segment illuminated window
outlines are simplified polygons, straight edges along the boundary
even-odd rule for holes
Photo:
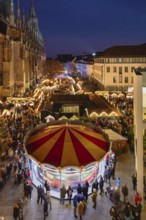
[[[107,72],[110,72],[110,67],[107,67]]]
[[[115,67],[113,67],[113,72],[117,72],[117,68]]]
[[[113,83],[117,83],[117,79],[115,75],[113,78]]]
[[[134,70],[134,67],[131,67],[131,72],[135,71]]]
[[[119,74],[122,74],[122,67],[119,67]]]
[[[128,67],[125,67],[125,72],[128,72]]]
[[[125,83],[128,83],[128,77],[125,77]]]
[[[122,75],[119,75],[119,83],[122,83]]]

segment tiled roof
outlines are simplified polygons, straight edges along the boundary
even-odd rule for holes
[[[143,45],[135,45],[119,46],[115,46],[108,48],[105,50],[98,56],[96,57],[118,57],[116,56],[125,57],[135,57],[146,56],[146,44],[141,44]]]

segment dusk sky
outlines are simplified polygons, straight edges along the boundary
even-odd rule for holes
[[[116,45],[130,45],[141,44],[146,43],[146,0],[72,0],[34,0],[35,8],[38,19],[40,31],[42,33],[47,54],[47,56],[55,58],[59,54],[66,54],[79,55],[85,52],[88,53],[93,53],[97,51],[102,51],[107,48]],[[20,0],[21,6],[24,5],[25,13],[29,14],[28,13],[31,1],[32,0]]]

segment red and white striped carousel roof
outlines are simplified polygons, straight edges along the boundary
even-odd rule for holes
[[[78,167],[85,166],[93,162],[101,160],[106,153],[108,152],[109,148],[109,140],[100,130],[88,125],[84,124],[76,124],[69,122],[65,122],[60,124],[46,125],[45,127],[37,129],[37,128],[32,132],[31,132],[26,141],[25,146],[27,153],[41,163],[45,164],[49,164],[58,167],[76,166]]]

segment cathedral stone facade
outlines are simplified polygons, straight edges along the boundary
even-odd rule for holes
[[[31,86],[35,86],[40,75],[42,74],[43,64],[45,61],[45,53],[43,41],[42,36],[39,30],[38,24],[38,20],[36,16],[33,0],[31,2],[29,14],[26,20],[24,11],[21,12],[19,4],[19,0],[17,1],[17,5],[15,6],[16,16],[14,10],[14,4],[13,0],[0,0],[0,96],[10,96],[16,93],[24,92],[25,90],[30,88]]]

